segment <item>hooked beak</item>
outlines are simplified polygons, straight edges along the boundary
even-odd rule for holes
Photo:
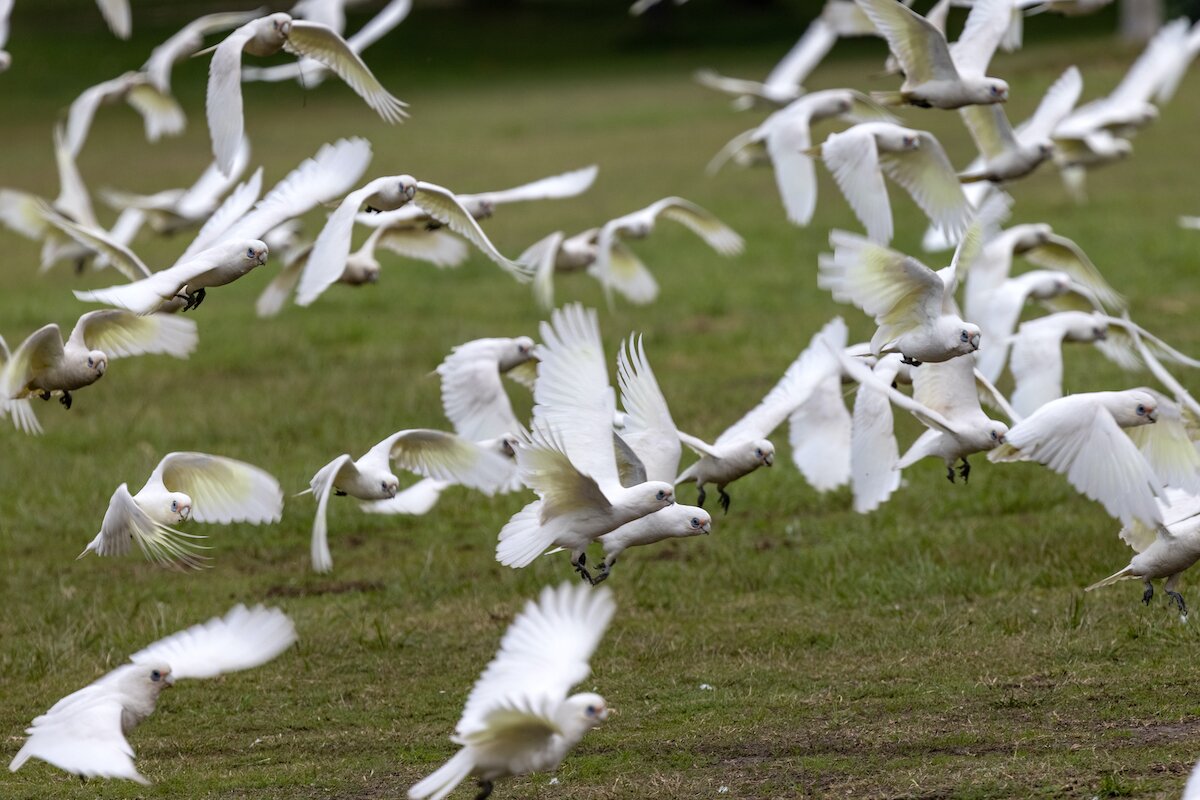
[[[774,458],[774,454],[765,454],[763,458],[763,463],[769,467],[773,466]]]
[[[1094,332],[1094,336],[1097,341],[1103,341],[1107,339],[1107,333],[1105,329],[1096,329]]]
[[[173,675],[169,674],[164,677],[164,688],[169,688],[173,687],[175,680]]]
[[[970,341],[973,350],[978,350],[980,345],[981,335],[977,333],[971,336]]]
[[[1152,422],[1157,422],[1158,414],[1157,410],[1151,410],[1147,412],[1147,418]]]
[[[268,254],[265,250],[259,253],[257,257],[257,264],[260,266],[267,264]]]
[[[1003,445],[1007,443],[1006,435],[1002,434],[998,437],[998,444]]]
[[[705,523],[700,530],[703,535],[709,535],[711,531],[711,523]]]
[[[97,366],[97,370],[99,375],[103,376],[105,374],[107,366],[105,361],[100,361]]]
[[[602,721],[606,721],[610,715],[615,715],[618,713],[616,709],[610,707],[606,707],[598,716],[598,719]]]
[[[186,520],[190,518],[191,507],[185,505],[180,508],[179,513],[182,520]]]

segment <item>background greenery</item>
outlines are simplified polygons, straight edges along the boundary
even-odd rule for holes
[[[273,266],[213,293],[197,315],[202,343],[188,362],[153,357],[115,362],[101,383],[78,393],[73,410],[38,403],[45,437],[0,430],[0,561],[6,612],[0,621],[0,736],[13,754],[28,720],[150,641],[245,601],[278,604],[297,620],[297,649],[259,670],[180,686],[130,738],[152,787],[78,780],[37,762],[0,781],[0,797],[394,798],[453,751],[448,740],[466,694],[516,610],[542,586],[571,577],[565,560],[548,558],[521,572],[494,563],[495,534],[526,497],[487,498],[454,489],[423,519],[369,517],[344,500],[331,504],[332,576],[315,576],[307,565],[312,498],[289,498],[279,526],[189,527],[212,535],[212,568],[196,575],[164,571],[137,559],[73,559],[96,532],[112,489],[125,480],[138,487],[164,452],[193,448],[250,460],[274,472],[291,493],[338,452],[360,453],[394,429],[443,425],[433,368],[453,345],[478,336],[535,334],[540,315],[527,291],[478,258],[454,271],[389,258],[377,287],[334,287],[315,306],[259,321],[251,309]],[[947,484],[940,463],[917,464],[892,502],[870,517],[852,514],[847,490],[818,496],[790,465],[782,430],[778,464],[739,483],[712,536],[626,554],[610,583],[621,610],[595,658],[590,682],[621,714],[584,740],[556,775],[515,780],[497,790],[504,797],[747,797],[1176,797],[1199,750],[1198,635],[1159,601],[1143,608],[1137,583],[1085,595],[1080,588],[1122,567],[1130,555],[1104,512],[1044,469],[979,463],[969,486]],[[419,10],[366,59],[413,112],[408,124],[388,128],[343,86],[247,85],[248,132],[269,184],[334,137],[362,134],[375,144],[371,176],[403,171],[464,191],[498,188],[594,162],[602,167],[596,187],[578,200],[504,209],[486,228],[509,255],[556,228],[572,233],[674,193],[702,203],[746,236],[746,254],[728,261],[668,224],[637,248],[665,288],[657,305],[606,310],[595,284],[581,275],[560,280],[558,297],[598,305],[609,351],[631,330],[644,331],[648,352],[680,426],[710,438],[756,403],[829,316],[844,313],[856,337],[870,335],[867,319],[815,289],[815,264],[832,227],[858,227],[823,170],[817,216],[807,230],[786,224],[769,171],[730,169],[710,179],[702,167],[724,141],[762,116],[737,113],[689,79],[696,66],[761,77],[801,31],[807,2],[748,12],[695,0],[659,31],[625,18],[623,4]],[[1092,174],[1088,206],[1071,205],[1050,168],[1015,186],[1015,221],[1046,221],[1083,244],[1146,325],[1188,352],[1199,353],[1197,234],[1178,230],[1175,215],[1200,212],[1196,162],[1197,80],[1190,77],[1127,162]],[[19,3],[13,22],[14,69],[0,77],[0,184],[55,195],[50,126],[79,90],[140,64],[151,47],[202,8],[134,2],[136,40],[123,44],[102,33],[91,3]],[[186,136],[149,147],[130,109],[102,109],[79,165],[90,186],[147,191],[188,184],[210,160],[202,107],[205,63],[179,67],[175,86],[191,117]],[[1068,23],[1046,16],[1029,20],[1027,50],[997,58],[994,69],[1012,84],[1011,118],[1022,119],[1067,64],[1082,68],[1087,99],[1111,89],[1135,55],[1110,40],[1111,18]],[[12,344],[50,320],[68,328],[84,309],[69,290],[113,283],[112,274],[37,273],[37,246],[0,232],[0,331]],[[880,87],[881,42],[840,43],[810,87]],[[1137,385],[1086,346],[1069,350],[1066,385],[1075,391]],[[956,115],[911,110],[907,123],[935,131],[960,165],[971,145]],[[915,253],[923,223],[909,201],[894,192],[899,247]],[[136,248],[153,265],[169,264],[187,241],[144,238]]]

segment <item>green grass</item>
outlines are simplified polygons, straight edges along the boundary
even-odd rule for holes
[[[397,428],[444,425],[432,369],[453,345],[478,336],[534,334],[540,316],[526,290],[477,257],[457,271],[390,261],[377,287],[333,287],[316,305],[261,322],[251,308],[272,267],[212,293],[198,314],[202,344],[187,363],[154,357],[115,362],[101,383],[78,393],[73,410],[38,403],[45,437],[0,431],[0,561],[6,614],[0,619],[0,733],[12,754],[29,719],[155,639],[245,601],[278,604],[296,619],[301,644],[266,668],[178,687],[130,738],[152,787],[77,780],[38,762],[0,780],[0,797],[394,798],[446,757],[463,698],[524,599],[570,575],[565,560],[548,558],[521,572],[494,563],[495,534],[526,497],[487,498],[454,489],[423,519],[368,517],[346,501],[331,504],[332,576],[315,576],[307,565],[312,498],[289,498],[279,526],[210,528],[214,567],[197,575],[163,571],[137,558],[73,560],[96,531],[115,486],[141,483],[164,452],[193,448],[250,460],[270,470],[293,492],[338,452],[359,453]],[[497,790],[501,797],[1175,797],[1198,754],[1197,635],[1161,602],[1143,608],[1136,583],[1085,595],[1080,588],[1120,568],[1129,556],[1113,521],[1054,474],[1033,466],[994,467],[979,459],[970,486],[948,486],[940,463],[924,462],[906,472],[907,487],[870,517],[852,514],[847,490],[819,496],[791,468],[781,430],[779,464],[739,482],[712,536],[627,553],[610,582],[620,608],[587,681],[621,713],[585,739],[556,775],[513,780]],[[490,30],[470,32],[441,63],[434,42],[456,35],[450,15],[400,32],[422,55],[411,66],[376,55],[384,81],[413,106],[409,124],[388,129],[343,88],[247,87],[248,129],[269,184],[329,139],[362,133],[376,145],[371,175],[403,171],[465,191],[505,186],[593,162],[602,165],[597,187],[579,200],[504,209],[486,228],[510,255],[554,229],[574,232],[672,193],[710,208],[746,236],[746,254],[726,261],[669,224],[637,248],[665,288],[656,306],[606,309],[593,281],[567,275],[557,296],[597,305],[610,353],[630,330],[645,331],[647,349],[680,426],[710,438],[756,403],[817,329],[838,312],[865,338],[869,321],[815,288],[816,259],[831,227],[858,227],[824,172],[817,218],[808,230],[786,225],[769,172],[729,170],[710,180],[701,168],[724,140],[753,122],[689,81],[690,69],[705,64],[748,76],[765,72],[792,34],[753,53],[731,33],[723,50],[684,42],[653,49],[605,30],[603,44],[572,62],[562,55],[587,32],[569,28],[543,71],[529,39],[521,62],[487,58]],[[1073,207],[1049,169],[1016,186],[1016,221],[1048,221],[1083,244],[1145,324],[1185,350],[1199,353],[1197,236],[1175,228],[1175,215],[1200,211],[1193,144],[1200,107],[1193,77],[1125,163],[1092,174],[1090,205]],[[70,29],[56,45],[43,34],[13,46],[17,66],[0,79],[0,183],[53,195],[56,189],[48,132],[57,112],[83,87],[137,64],[145,51]],[[176,79],[192,120],[184,138],[148,147],[130,110],[102,109],[80,164],[89,185],[152,191],[191,180],[207,162],[202,65],[187,64]],[[69,290],[111,283],[109,274],[76,277],[66,267],[38,276],[36,246],[2,233],[0,331],[12,344],[49,320],[68,328],[83,310]],[[1010,115],[1021,119],[1067,63],[1081,66],[1089,98],[1113,86],[1133,54],[1100,37],[1041,43],[996,63],[1013,88]],[[1067,385],[1074,391],[1132,386],[1148,378],[1123,375],[1086,347],[1069,351]],[[818,71],[815,86],[867,85],[883,49],[857,42]],[[958,164],[970,145],[955,115],[912,111],[907,122],[939,133]],[[922,228],[916,208],[894,191],[899,247],[915,252]],[[137,248],[154,266],[169,263],[186,242],[142,239]]]

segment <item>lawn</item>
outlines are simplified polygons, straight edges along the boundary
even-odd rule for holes
[[[432,370],[453,345],[476,337],[535,334],[542,315],[527,291],[478,256],[454,271],[388,257],[378,286],[333,288],[313,306],[259,321],[252,306],[274,266],[211,293],[197,314],[201,346],[188,362],[152,357],[114,362],[101,382],[76,394],[74,409],[37,403],[46,434],[34,439],[0,428],[0,551],[6,612],[0,620],[0,732],[10,755],[31,718],[157,638],[246,601],[279,605],[296,620],[300,645],[263,669],[178,686],[129,738],[152,785],[81,781],[37,761],[0,780],[3,798],[395,798],[454,751],[449,739],[465,696],[517,609],[542,586],[572,577],[564,556],[515,572],[493,561],[496,532],[528,496],[487,497],[452,489],[428,517],[370,517],[345,500],[330,503],[332,575],[314,575],[307,560],[314,500],[290,495],[339,452],[360,453],[395,429],[445,425]],[[853,514],[847,489],[818,495],[791,465],[782,429],[777,464],[733,485],[733,507],[708,536],[626,553],[609,583],[620,607],[586,682],[621,712],[574,750],[558,773],[505,781],[496,797],[1177,797],[1200,748],[1200,692],[1193,677],[1200,641],[1159,596],[1148,609],[1130,582],[1085,595],[1082,587],[1123,567],[1130,554],[1102,509],[1043,468],[977,463],[969,485],[948,485],[940,462],[917,464],[891,502],[869,517]],[[690,81],[695,66],[761,76],[797,33],[770,16],[731,22],[711,44],[686,26],[657,45],[615,6],[604,13],[565,12],[554,25],[531,13],[486,12],[473,27],[454,11],[419,12],[367,59],[413,112],[407,125],[387,128],[342,85],[246,87],[247,129],[269,186],[326,140],[363,134],[375,145],[369,177],[404,172],[466,192],[503,187],[595,162],[601,167],[596,187],[578,200],[505,208],[484,226],[510,256],[555,229],[574,233],[674,193],[706,206],[746,237],[746,253],[729,261],[669,224],[636,248],[665,289],[655,306],[607,308],[595,282],[576,274],[558,281],[558,298],[598,306],[608,349],[638,330],[681,428],[711,438],[757,403],[816,330],[840,313],[858,338],[871,334],[867,318],[815,288],[816,260],[832,227],[858,228],[823,169],[817,218],[807,230],[787,225],[769,171],[729,169],[710,179],[702,167],[723,142],[756,121]],[[1200,212],[1195,127],[1200,79],[1191,76],[1126,162],[1092,174],[1089,205],[1073,206],[1050,168],[1014,186],[1016,222],[1048,222],[1084,246],[1145,325],[1187,352],[1200,354],[1198,234],[1178,230],[1175,215]],[[97,531],[112,490],[126,480],[136,490],[166,451],[195,449],[245,459],[272,471],[290,492],[280,525],[187,528],[212,535],[212,568],[195,574],[161,570],[138,558],[73,560]],[[91,3],[57,4],[14,17],[13,70],[0,77],[0,184],[55,195],[50,129],[59,112],[84,87],[138,65],[152,44],[188,16],[154,4],[130,45],[98,35]],[[191,122],[185,137],[149,147],[128,108],[101,109],[79,165],[90,186],[150,191],[189,183],[209,161],[202,105],[205,65],[195,62],[175,74]],[[69,290],[115,283],[111,273],[76,275],[66,266],[38,275],[37,246],[0,230],[0,333],[12,344],[50,320],[68,329],[85,309]],[[1041,39],[993,64],[1012,86],[1009,116],[1021,120],[1067,64],[1081,67],[1087,99],[1112,88],[1136,52],[1094,34]],[[816,72],[812,88],[880,86],[881,43],[851,42]],[[1122,373],[1089,347],[1070,349],[1066,385],[1074,391],[1132,387],[1150,378]],[[957,165],[968,161],[971,144],[955,114],[911,110],[905,121],[939,134]],[[916,254],[922,226],[916,207],[894,191],[899,247]],[[135,247],[154,266],[167,266],[188,240],[146,236]],[[75,9],[52,40],[50,12]],[[1195,582],[1184,578],[1183,595],[1200,605]],[[514,403],[526,411],[529,394],[514,386]],[[919,430],[902,419],[905,444]],[[698,0],[677,17],[711,8]]]

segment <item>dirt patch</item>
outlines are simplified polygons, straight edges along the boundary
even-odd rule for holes
[[[288,586],[278,585],[269,588],[266,593],[266,597],[299,597],[379,591],[384,588],[384,583],[376,581],[340,581],[301,586]]]

